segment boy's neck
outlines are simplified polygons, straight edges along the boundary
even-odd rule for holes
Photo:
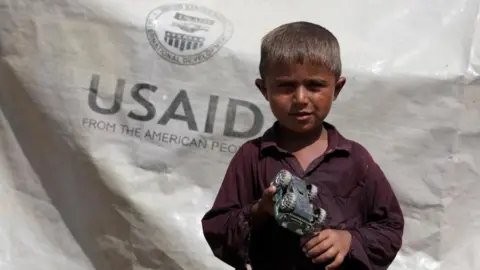
[[[328,139],[327,130],[324,128],[323,123],[316,128],[316,129],[309,132],[303,133],[297,133],[287,129],[279,124],[279,133],[277,142],[280,147],[291,153],[294,153],[306,148],[315,147],[316,145],[320,145],[324,146],[328,143]]]

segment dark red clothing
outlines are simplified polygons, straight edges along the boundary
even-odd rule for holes
[[[304,171],[294,156],[278,147],[275,141],[277,123],[267,131],[263,136],[246,142],[234,156],[228,168],[212,209],[206,213],[202,220],[204,235],[216,257],[237,269],[242,269],[248,261],[254,270],[275,269],[323,269],[324,265],[314,265],[302,252],[299,237],[276,224],[273,217],[261,227],[250,230],[249,221],[252,205],[261,198],[263,190],[267,188],[279,170],[286,169],[309,182],[318,186],[318,194],[315,203],[327,210],[326,228],[349,230],[352,235],[352,247],[343,264],[343,269],[370,269],[374,270],[387,269],[401,247],[404,225],[403,213],[388,181],[367,150],[358,143],[345,139],[332,125],[325,123],[328,134],[328,147],[326,152],[320,156]]]

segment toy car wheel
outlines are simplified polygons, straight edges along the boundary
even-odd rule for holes
[[[283,198],[280,204],[279,208],[284,212],[289,212],[294,210],[295,209],[296,199],[297,199],[294,193],[287,193]]]
[[[309,200],[314,200],[312,199],[316,198],[317,194],[318,194],[318,190],[317,186],[313,185],[310,185],[310,189],[308,193],[308,196]]]
[[[322,208],[320,208],[318,214],[318,218],[316,222],[318,224],[323,224],[325,222],[327,215],[326,210],[325,210]]]
[[[285,170],[281,170],[277,175],[274,182],[274,185],[280,187],[287,187],[290,182],[292,177],[291,173]]]

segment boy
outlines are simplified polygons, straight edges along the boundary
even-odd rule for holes
[[[256,80],[255,84],[269,103],[272,111],[277,120],[261,137],[246,142],[234,156],[229,166],[212,209],[206,213],[202,220],[204,235],[215,256],[236,269],[244,269],[251,266],[252,270],[277,269],[387,269],[396,256],[402,244],[404,221],[401,209],[388,181],[367,150],[358,143],[344,138],[334,126],[324,121],[330,110],[332,103],[338,96],[345,83],[345,78],[341,77],[341,65],[339,44],[334,35],[321,26],[306,22],[296,22],[283,25],[273,30],[263,38],[261,49],[260,73],[261,79]],[[279,226],[274,220],[272,197],[276,189],[269,184],[280,169],[286,169],[309,182],[318,186],[318,195],[314,202],[326,210],[328,216],[325,229],[306,239],[302,238]]]

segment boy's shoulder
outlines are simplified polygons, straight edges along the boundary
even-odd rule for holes
[[[372,156],[367,148],[363,144],[358,141],[348,138],[342,135],[336,128],[336,127],[331,124],[327,123],[330,129],[328,134],[336,137],[335,141],[338,141],[337,145],[343,145],[348,152],[350,157],[356,162],[363,164],[367,162],[373,161]]]
[[[351,154],[356,160],[363,161],[367,161],[372,159],[372,157],[369,151],[364,145],[357,141],[349,139],[345,139],[349,141],[352,146],[351,150]]]
[[[352,163],[358,172],[363,172],[359,175],[364,175],[368,173],[372,168],[376,168],[379,170],[381,170],[372,155],[370,151],[361,143],[355,140],[346,138],[337,131],[337,136],[341,138],[340,140],[344,141],[345,144],[349,145],[349,157],[352,161]]]
[[[324,127],[328,133],[328,148],[331,150],[342,150],[348,152],[348,157],[360,163],[367,161],[371,159],[370,153],[364,145],[357,141],[346,137],[338,130],[336,126],[328,122],[324,122]]]
[[[237,153],[239,153],[251,155],[259,155],[261,151],[262,145],[262,143],[264,135],[262,135],[250,139],[244,142],[238,149]]]
[[[238,158],[249,159],[260,159],[262,151],[272,146],[276,146],[275,139],[275,124],[266,130],[260,135],[256,137],[250,139],[244,142],[238,149],[236,155]]]

